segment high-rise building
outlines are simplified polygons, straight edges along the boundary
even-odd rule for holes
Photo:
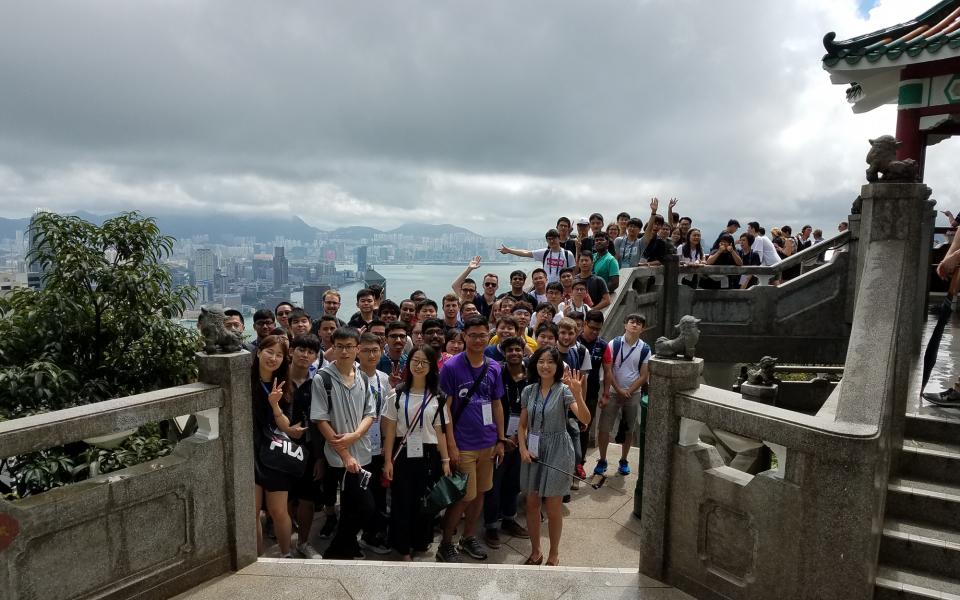
[[[285,251],[283,246],[278,246],[274,248],[273,263],[272,262],[273,271],[273,284],[275,290],[289,282],[288,262],[285,256]]]
[[[199,248],[194,252],[193,263],[193,268],[194,284],[200,287],[213,284],[217,267],[217,259],[212,249],[206,248]]]
[[[323,314],[323,294],[332,287],[326,284],[304,284],[303,289],[303,309],[315,320],[319,319]]]
[[[356,255],[357,271],[362,275],[367,269],[368,264],[367,259],[367,246],[360,246],[356,248]]]
[[[28,260],[27,264],[28,282],[28,286],[35,289],[42,289],[43,285],[43,281],[46,270],[40,263],[35,260]],[[37,232],[35,228],[35,221],[37,214],[42,211],[36,211],[31,217],[28,230],[29,244],[29,248],[28,252],[32,254],[37,247],[38,242],[37,237]]]

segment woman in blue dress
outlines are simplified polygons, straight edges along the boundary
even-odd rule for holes
[[[575,450],[570,436],[567,431],[567,414],[568,410],[583,424],[590,424],[590,414],[582,394],[582,378],[566,369],[558,351],[553,347],[541,347],[530,358],[530,383],[521,393],[522,406],[518,431],[518,438],[522,462],[520,475],[521,489],[526,490],[527,526],[531,542],[531,553],[525,564],[539,565],[543,560],[540,541],[540,519],[541,497],[546,506],[550,544],[549,556],[546,565],[558,566],[559,545],[562,529],[562,498],[570,489],[571,477],[543,465],[547,464],[569,473],[575,469]]]

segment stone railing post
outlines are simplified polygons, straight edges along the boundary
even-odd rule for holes
[[[663,328],[663,336],[672,337],[673,327],[679,320],[679,283],[680,267],[679,258],[675,253],[663,257],[663,292],[658,316],[662,318],[660,322]]]
[[[691,361],[653,358],[650,363],[649,407],[647,413],[649,421],[646,426],[641,534],[640,572],[653,578],[662,579],[664,574],[666,541],[673,453],[678,444],[680,424],[675,411],[675,396],[678,391],[697,389],[703,367],[703,359],[696,358]]]
[[[232,569],[238,570],[257,561],[253,464],[253,433],[250,379],[252,354],[245,352],[217,355],[197,354],[199,367],[199,378],[201,382],[220,386],[223,391],[223,402],[219,422],[219,434],[224,449],[224,476],[226,492],[225,496],[228,536],[230,546]]]

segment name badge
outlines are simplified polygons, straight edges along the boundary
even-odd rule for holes
[[[495,422],[493,421],[492,404],[490,403],[483,403],[482,406],[483,426],[487,426],[491,425]]]
[[[422,458],[424,454],[422,431],[416,428],[411,430],[407,437],[406,448],[407,458]]]
[[[509,418],[507,429],[505,433],[507,437],[515,435],[518,431],[520,416],[511,414]]]
[[[378,455],[382,453],[381,434],[379,419],[376,419],[369,429],[367,434],[371,445],[371,451],[373,455]]]
[[[534,457],[538,457],[539,453],[539,434],[530,433],[528,436],[527,445],[528,450]]]

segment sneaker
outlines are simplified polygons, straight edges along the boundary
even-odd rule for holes
[[[462,537],[459,543],[459,549],[476,560],[485,560],[489,557],[476,537],[470,536],[472,537]]]
[[[528,531],[514,520],[510,519],[504,519],[501,524],[501,530],[506,534],[512,537],[523,539],[528,539],[529,535]]]
[[[586,479],[587,476],[585,472],[584,466],[581,464],[577,464],[576,467],[575,472],[576,476],[580,478],[581,479]]]
[[[922,394],[922,398],[939,406],[960,406],[960,393],[953,388],[950,388],[941,392],[928,392]]]
[[[618,474],[624,476],[630,475],[631,471],[628,461],[622,459],[619,461]]]
[[[307,542],[302,544],[298,544],[296,548],[298,552],[305,558],[310,559],[321,559],[321,554]]]
[[[598,459],[597,463],[594,469],[594,475],[603,475],[606,473],[608,466],[607,459]]]
[[[384,543],[379,536],[373,536],[369,538],[361,537],[359,543],[362,548],[369,550],[379,555],[385,555],[390,553],[391,551]]]
[[[484,542],[487,546],[492,549],[497,549],[501,548],[501,542],[497,528],[486,528],[484,538]]]
[[[576,491],[580,489],[580,483],[581,483],[579,479],[573,479],[570,488],[571,491]]]
[[[322,539],[326,539],[332,537],[337,527],[338,519],[335,515],[328,515],[323,526],[317,536]]]
[[[453,543],[446,543],[440,542],[436,555],[436,562],[458,563],[462,562],[458,551],[456,547]]]

